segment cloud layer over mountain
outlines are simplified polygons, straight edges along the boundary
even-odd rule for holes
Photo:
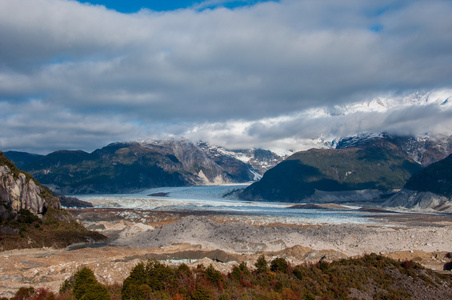
[[[198,10],[194,8],[163,12],[144,10],[134,14],[123,14],[103,7],[62,0],[0,0],[0,149],[14,149],[42,152],[63,148],[92,149],[113,141],[176,135],[205,139],[218,144],[234,146],[299,147],[307,140],[334,135],[347,135],[362,131],[389,131],[418,134],[426,132],[451,134],[444,128],[452,128],[449,104],[440,105],[452,94],[452,3],[448,1],[360,1],[356,0],[336,1],[285,0],[232,9],[220,8]],[[395,99],[396,105],[387,104],[381,109],[347,111],[344,107],[377,101],[379,99]],[[406,98],[415,99],[419,100],[407,105]]]

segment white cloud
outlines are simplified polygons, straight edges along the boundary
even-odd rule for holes
[[[404,126],[393,121],[398,113],[394,111],[368,115],[358,112],[345,117],[312,119],[303,117],[306,110],[338,106],[414,90],[438,90],[452,86],[452,41],[449,37],[452,27],[452,4],[448,1],[316,1],[289,0],[278,2],[267,2],[232,10],[223,8],[199,11],[190,9],[159,13],[143,10],[135,14],[121,14],[100,6],[82,5],[75,1],[51,0],[0,0],[0,103],[11,110],[0,123],[4,130],[0,134],[1,148],[18,147],[10,135],[19,133],[31,143],[38,138],[27,134],[38,128],[50,149],[77,147],[75,140],[83,140],[79,148],[102,147],[102,142],[115,138],[122,140],[141,135],[184,134],[214,141],[220,144],[271,146],[284,139],[284,144],[335,134],[344,134],[358,130],[399,130],[417,132],[418,127],[440,128],[432,118],[417,122],[406,121]],[[34,119],[32,112],[23,112],[23,106],[38,110],[32,101],[39,101],[46,107],[55,109],[44,119]],[[83,128],[69,125],[83,123],[95,129],[98,124],[108,124],[90,133],[88,139]],[[77,137],[65,147],[58,134]],[[22,126],[12,125],[10,114],[22,117]],[[60,114],[70,113],[70,118],[60,118]],[[424,110],[435,116],[436,110]],[[112,132],[113,127],[122,129]]]

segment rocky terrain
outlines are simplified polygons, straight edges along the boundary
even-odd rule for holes
[[[269,260],[278,257],[283,257],[295,264],[310,262],[329,261],[371,253],[379,253],[397,260],[411,259],[429,268],[447,273],[451,271],[443,271],[450,261],[450,249],[452,249],[452,217],[446,216],[403,214],[374,213],[374,223],[333,225],[289,224],[272,224],[256,216],[197,213],[179,213],[136,210],[89,208],[71,211],[87,228],[96,229],[109,237],[109,244],[74,245],[66,250],[44,249],[6,251],[0,253],[2,264],[0,268],[0,296],[10,297],[20,286],[48,287],[57,291],[62,282],[83,266],[91,267],[102,283],[122,282],[136,264],[149,258],[155,258],[171,265],[177,265],[184,262],[193,267],[199,264],[212,265],[220,271],[227,272],[240,262],[247,262],[250,267],[263,252]]]

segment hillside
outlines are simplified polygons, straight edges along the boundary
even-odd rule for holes
[[[408,181],[405,186],[405,188],[416,191],[425,192],[431,192],[443,196],[450,198],[452,197],[452,155],[449,155],[448,157],[425,168],[420,171],[412,176]]]
[[[124,272],[124,279],[114,283],[110,280],[105,280],[105,276],[110,277],[114,270],[110,270],[108,275],[86,265],[80,267],[61,284],[59,291],[52,291],[47,288],[29,287],[22,287],[15,291],[13,299],[166,299],[400,299],[451,299],[452,277],[429,270],[412,260],[399,261],[371,253],[365,256],[329,262],[322,260],[317,263],[295,265],[284,257],[262,255],[249,264],[245,262],[236,263],[230,270],[218,270],[218,263],[208,263],[208,261],[198,261],[197,266],[190,266],[184,263],[171,266],[154,259],[139,261],[128,271]]]
[[[0,152],[0,251],[18,248],[57,247],[63,247],[78,242],[86,242],[105,239],[102,235],[98,233],[88,231],[76,221],[74,217],[62,208],[58,198],[49,190],[43,186],[30,175],[20,170]]]
[[[316,190],[330,192],[337,192],[372,189],[386,191],[402,188],[411,175],[420,170],[421,166],[412,160],[396,145],[385,139],[376,138],[360,144],[358,148],[332,149],[314,149],[296,153],[264,174],[262,179],[245,189],[241,194],[241,198],[251,200],[299,202],[314,194]]]
[[[230,151],[203,143],[196,144],[186,140],[179,140],[149,141],[144,142],[114,143],[90,153],[82,151],[57,151],[44,156],[32,155],[27,153],[9,152],[4,153],[13,160],[20,162],[23,169],[30,173],[43,184],[55,191],[64,194],[97,193],[126,193],[153,187],[199,185],[248,182],[260,178],[262,172],[282,160],[276,154],[264,156],[258,149],[239,152]]]
[[[430,209],[443,212],[452,212],[452,155],[449,155],[448,157],[425,168],[416,173],[409,179],[404,187],[404,189],[389,199],[384,204],[385,206],[424,209]]]

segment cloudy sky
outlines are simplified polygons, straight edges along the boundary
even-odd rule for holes
[[[15,150],[42,153],[60,149],[79,149],[90,151],[112,142],[183,136],[195,140],[201,139],[230,148],[253,147],[301,150],[320,140],[366,132],[386,131],[402,134],[452,134],[452,1],[330,0],[231,1],[223,0],[191,1],[146,1],[0,0],[0,150]]]

